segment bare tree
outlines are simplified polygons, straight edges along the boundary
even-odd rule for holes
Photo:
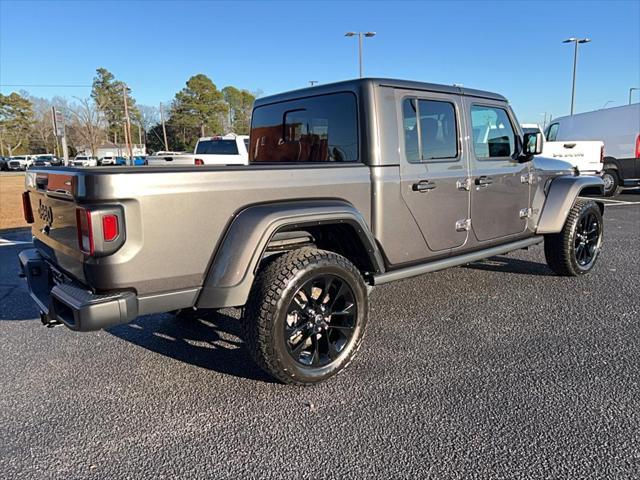
[[[104,137],[104,122],[95,103],[90,99],[82,99],[75,97],[78,102],[69,109],[72,115],[72,130],[76,139],[81,141],[91,149],[92,155],[96,155],[99,144]]]
[[[53,128],[51,106],[51,102],[47,99],[29,96],[28,98],[31,102],[33,106],[34,116],[34,121],[31,128],[31,138],[30,145],[32,149],[39,150],[43,153],[55,153],[57,142]]]

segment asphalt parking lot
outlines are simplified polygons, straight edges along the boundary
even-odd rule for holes
[[[640,474],[640,306],[640,195],[635,191],[618,196],[605,211],[605,246],[595,270],[584,278],[559,278],[546,268],[541,246],[473,264],[379,287],[372,294],[371,317],[362,351],[347,371],[327,383],[309,389],[275,384],[251,363],[240,339],[236,313],[228,310],[187,322],[165,314],[140,318],[131,324],[98,333],[78,334],[61,327],[44,329],[18,273],[16,253],[29,245],[25,230],[0,233],[0,337],[2,343],[0,413],[0,478],[174,478],[178,476],[229,478],[637,478]]]

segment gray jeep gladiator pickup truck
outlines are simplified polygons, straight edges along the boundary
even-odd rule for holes
[[[244,339],[256,363],[283,383],[314,384],[339,372],[352,360],[362,341],[368,315],[368,291],[376,285],[463,264],[543,243],[547,263],[558,275],[579,276],[592,270],[602,245],[604,206],[591,198],[603,195],[601,178],[581,175],[565,162],[538,157],[543,143],[540,133],[523,134],[507,99],[497,94],[465,88],[387,79],[363,79],[313,87],[256,100],[252,117],[248,166],[219,166],[79,168],[34,168],[26,174],[25,217],[31,222],[35,248],[21,251],[19,258],[32,295],[42,311],[42,321],[49,325],[61,323],[76,331],[97,330],[132,321],[140,315],[189,309],[243,308]]]

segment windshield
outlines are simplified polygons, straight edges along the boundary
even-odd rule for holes
[[[523,127],[522,129],[524,134],[531,133],[539,133],[541,132],[539,128],[527,127]]]
[[[25,157],[21,156],[16,156],[18,157],[12,157],[13,160],[25,160]]]
[[[226,140],[219,139],[215,140],[202,140],[198,142],[195,154],[205,154],[228,155],[236,155],[239,153],[235,140]]]

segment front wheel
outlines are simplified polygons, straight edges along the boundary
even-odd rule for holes
[[[363,337],[368,316],[368,302],[366,286],[357,268],[347,259],[335,253],[311,248],[302,248],[284,254],[264,267],[255,280],[243,320],[245,341],[253,358],[265,371],[284,383],[307,385],[318,383],[340,372],[351,362],[358,350]]]
[[[561,233],[545,235],[544,251],[547,263],[556,274],[563,276],[577,276],[587,273],[594,267],[602,246],[603,234],[603,222],[601,210],[594,201],[577,200],[570,211]]]

